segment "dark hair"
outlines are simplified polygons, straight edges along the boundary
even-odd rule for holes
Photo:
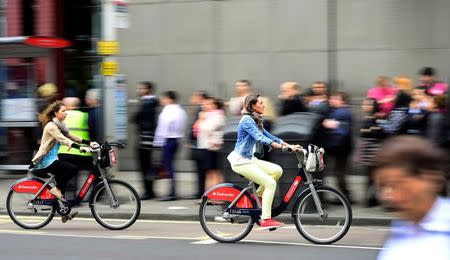
[[[404,168],[414,175],[420,174],[420,170],[434,170],[444,173],[445,167],[445,153],[438,147],[427,139],[416,136],[397,136],[386,140],[376,156],[375,164],[375,168],[398,167]]]
[[[43,111],[43,112],[38,115],[38,119],[40,123],[41,123],[43,127],[48,123],[53,120],[54,116],[55,118],[55,113],[59,111],[62,106],[65,106],[63,102],[61,100],[57,100],[46,107]]]
[[[178,95],[175,91],[167,91],[163,93],[163,97],[164,96],[174,101],[177,101]]]
[[[371,101],[372,103],[373,108],[373,112],[374,114],[380,112],[380,108],[379,104],[375,98],[365,98],[364,101]]]
[[[420,70],[420,75],[429,76],[434,76],[435,74],[435,69],[431,67],[425,67]]]
[[[142,81],[144,82],[140,82],[139,84],[145,87],[149,92],[153,93],[153,92],[155,89],[155,84],[153,82],[147,81]]]
[[[251,86],[252,85],[250,80],[244,79],[240,79],[242,80],[238,80],[237,82],[241,82],[245,83],[249,86]]]
[[[244,105],[244,109],[251,113],[255,112],[254,111],[252,107],[252,106],[256,104],[258,99],[261,96],[258,94],[250,94],[245,98]]]
[[[217,98],[213,98],[214,104],[215,105],[217,109],[223,110],[224,108],[224,103],[222,99]]]
[[[336,91],[334,92],[329,96],[337,96],[341,97],[341,99],[345,102],[343,103],[348,104],[349,100],[349,96],[346,92],[340,91]]]
[[[197,92],[196,90],[196,95],[200,96],[202,99],[206,99],[210,98],[210,95],[204,90],[198,90]]]

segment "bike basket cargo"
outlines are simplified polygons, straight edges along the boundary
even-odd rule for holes
[[[116,163],[116,155],[114,149],[109,145],[104,145],[101,149],[99,164],[101,168],[109,168],[113,167]]]
[[[325,167],[324,158],[324,149],[320,147],[311,144],[309,145],[308,146],[308,150],[305,167],[306,171],[311,172],[318,172],[323,171]]]

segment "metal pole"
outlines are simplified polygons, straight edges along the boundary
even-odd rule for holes
[[[103,76],[103,114],[104,136],[106,141],[115,141],[115,118],[114,114],[115,108],[115,75],[111,76]],[[114,7],[113,0],[103,0],[102,3],[102,41],[115,41],[117,38],[116,31],[114,27]],[[116,57],[108,55],[103,58],[103,62],[116,62]]]

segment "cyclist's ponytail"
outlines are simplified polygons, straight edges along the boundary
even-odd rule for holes
[[[55,113],[59,111],[59,110],[64,104],[61,100],[57,100],[46,107],[42,112],[38,114],[38,119],[42,126],[43,128],[48,122],[52,121],[55,116]]]

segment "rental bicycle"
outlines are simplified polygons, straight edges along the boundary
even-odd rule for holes
[[[347,234],[352,222],[352,210],[348,199],[339,191],[322,183],[320,179],[315,179],[312,173],[306,171],[305,166],[307,151],[303,149],[295,153],[298,160],[298,173],[278,206],[272,209],[272,217],[280,215],[288,206],[301,183],[307,186],[297,198],[293,207],[292,215],[298,232],[307,240],[316,244],[331,244],[337,242]],[[257,194],[254,182],[250,182],[245,188],[229,183],[219,184],[209,189],[203,196],[199,211],[200,224],[209,237],[219,242],[226,243],[232,243],[240,241],[250,233],[255,223],[259,225],[261,213],[261,202]]]
[[[127,228],[135,223],[140,214],[141,204],[139,197],[135,189],[126,182],[118,180],[112,180],[113,176],[107,170],[116,164],[116,156],[113,147],[124,148],[123,144],[115,142],[104,142],[97,148],[92,149],[93,162],[100,172],[100,174],[91,171],[75,199],[63,202],[55,197],[50,191],[51,187],[55,182],[54,175],[45,171],[45,169],[29,169],[30,173],[37,177],[29,177],[20,179],[13,183],[10,187],[6,202],[7,210],[10,217],[16,224],[23,228],[30,229],[38,229],[43,227],[50,223],[56,212],[62,216],[66,216],[70,214],[72,207],[82,202],[91,187],[94,187],[90,195],[89,202],[90,209],[93,216],[98,223],[104,227],[113,230],[119,230]]]

